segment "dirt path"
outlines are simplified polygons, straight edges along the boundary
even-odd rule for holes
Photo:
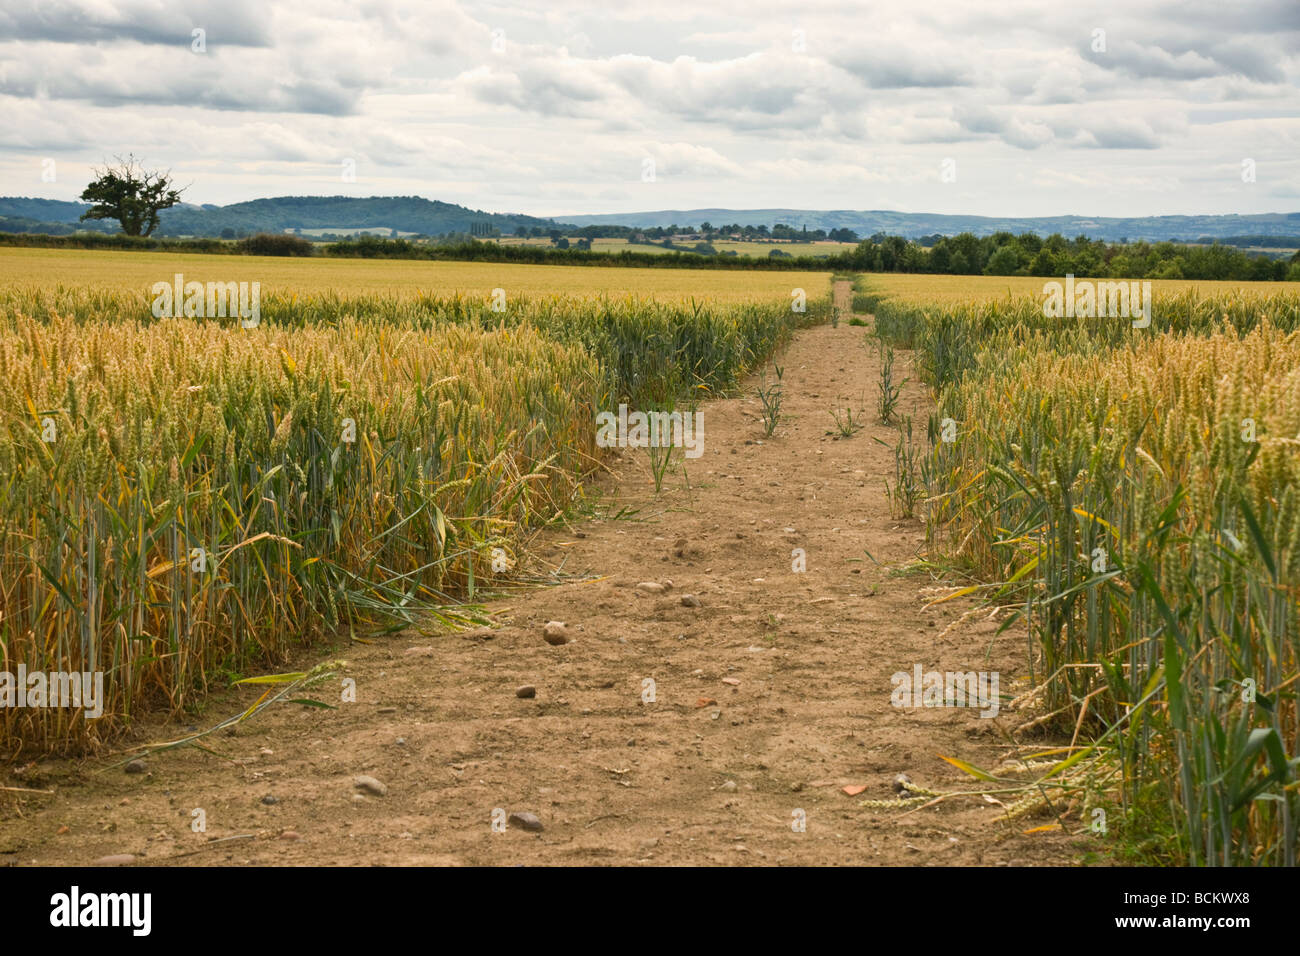
[[[997,823],[999,808],[968,798],[910,812],[863,809],[861,799],[891,799],[897,773],[941,790],[970,782],[938,754],[990,767],[1010,751],[1004,734],[1026,718],[1007,712],[987,720],[971,708],[911,709],[891,706],[891,673],[933,669],[999,671],[1003,694],[1025,670],[1023,634],[1000,635],[982,613],[951,626],[972,605],[955,600],[923,611],[939,583],[924,573],[897,571],[924,546],[921,521],[891,519],[882,480],[893,473],[893,428],[871,424],[848,439],[839,438],[829,410],[850,405],[873,422],[879,362],[860,328],[843,324],[801,332],[784,354],[786,408],[774,436],[765,440],[754,390],[704,406],[704,456],[688,463],[690,492],[679,469],[655,498],[644,451],[626,452],[603,483],[602,514],[637,508],[636,520],[590,520],[538,537],[538,557],[602,579],[513,595],[491,606],[509,623],[495,632],[429,636],[410,632],[340,649],[359,700],[331,711],[291,706],[274,708],[230,735],[207,739],[228,760],[189,749],[152,757],[144,775],[48,760],[24,777],[24,786],[52,788],[53,796],[0,794],[0,863],[85,864],[107,854],[132,853],[148,864],[290,864],[1070,864],[1082,846],[1060,832],[1023,833],[1051,819]],[[536,813],[545,830],[492,832],[496,809]],[[204,725],[250,704],[256,695],[244,689],[212,700]],[[547,620],[566,620],[574,642],[550,647],[539,635]],[[356,798],[352,778],[362,773],[385,782],[388,795]],[[909,383],[902,406],[924,427],[928,399]],[[183,727],[142,727],[139,740],[171,739]],[[672,591],[656,596],[635,591],[637,582],[672,580]],[[206,815],[206,834],[190,831],[195,808]],[[791,571],[796,547],[806,552],[806,572]],[[515,697],[524,683],[537,687],[534,700]],[[642,700],[646,678],[654,680],[654,702]],[[848,284],[835,290],[848,316]],[[683,594],[697,595],[701,607],[682,606]],[[843,793],[844,785],[866,785],[858,797]]]

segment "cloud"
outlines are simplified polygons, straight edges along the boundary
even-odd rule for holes
[[[125,0],[115,3],[95,2],[91,0],[10,0],[0,11],[0,36],[21,41],[50,41],[70,43],[93,43],[123,41],[190,48],[194,28],[203,28],[214,42],[240,47],[268,47],[272,42],[265,5],[251,0],[222,0],[218,3],[201,0]]]
[[[312,66],[288,74],[271,50],[250,50],[238,57],[239,66],[229,51],[194,53],[188,48],[172,48],[147,54],[135,46],[104,49],[93,47],[78,59],[69,61],[61,44],[38,43],[26,47],[22,61],[8,62],[0,92],[12,97],[60,101],[84,101],[109,109],[126,106],[163,105],[202,109],[344,115],[353,111],[367,84],[381,79],[377,70],[369,79]],[[137,66],[142,59],[149,59],[153,69],[143,70]],[[13,46],[6,44],[0,55],[8,61]]]
[[[1035,149],[1052,141],[1055,135],[1051,127],[1042,121],[1028,118],[1016,112],[997,112],[983,107],[963,107],[954,111],[954,119],[963,128],[972,133],[997,137],[1007,144],[1020,149]]]
[[[1038,0],[1006,0],[992,9],[984,0],[875,0],[868,12],[844,2],[798,8],[777,0],[723,0],[707,5],[670,0],[632,8],[555,0],[542,7],[504,0],[484,4],[444,0],[316,0],[309,5],[277,0],[9,0],[0,11],[0,173],[29,183],[42,157],[55,156],[68,177],[42,188],[64,199],[79,169],[128,150],[185,174],[200,202],[336,189],[341,158],[356,159],[360,190],[425,195],[482,206],[493,196],[530,211],[559,212],[575,207],[812,206],[1030,213],[1077,209],[1081,181],[1116,184],[1103,198],[1130,213],[1146,203],[1218,203],[1241,212],[1284,200],[1300,177],[1300,5],[1293,0],[1127,0],[1084,0],[1046,12]],[[1260,163],[1259,190],[1218,187],[1243,155]],[[946,156],[958,160],[961,177],[939,189],[936,170]],[[206,29],[206,54],[191,53],[191,29]],[[655,183],[639,181],[645,158],[656,163]],[[1106,29],[1107,52],[1090,48],[1097,28]]]
[[[1080,131],[1084,143],[1098,148],[1115,149],[1155,149],[1159,147],[1160,141],[1156,133],[1140,119],[1130,119],[1118,118],[1108,120]]]
[[[941,51],[930,48],[920,49],[908,49],[885,43],[868,47],[852,47],[839,51],[831,57],[831,62],[858,78],[871,89],[937,88],[965,86],[972,82],[974,72],[967,63],[965,53],[955,53],[951,48]]]

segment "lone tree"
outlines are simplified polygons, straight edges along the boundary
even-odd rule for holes
[[[95,171],[96,177],[81,194],[81,200],[95,204],[79,220],[117,219],[125,234],[132,236],[150,236],[159,223],[159,211],[177,204],[180,200],[181,190],[172,189],[171,173],[145,171],[132,156],[125,160],[117,156],[117,165]]]

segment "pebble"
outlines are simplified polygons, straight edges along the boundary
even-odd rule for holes
[[[142,759],[133,759],[126,764],[123,771],[128,774],[138,774],[147,772],[147,763]]]
[[[418,657],[433,656],[435,650],[433,646],[415,646],[407,648],[404,652],[404,656],[413,657]]]
[[[525,811],[516,811],[509,814],[508,819],[508,823],[530,832],[538,832],[543,830],[543,825],[539,818],[533,813]]]
[[[360,775],[354,778],[354,786],[364,790],[377,796],[386,796],[388,792],[388,786],[372,776],[366,775]]]
[[[133,863],[136,859],[133,854],[113,854],[98,858],[93,865],[110,866],[126,865]]]
[[[694,608],[697,608],[701,606],[700,600],[693,594],[686,594],[681,597],[680,602],[682,606]]]
[[[731,780],[726,781],[720,785],[718,789],[727,792],[734,792],[739,788],[735,781]]]
[[[300,834],[295,831],[287,830],[280,834],[280,839],[284,840],[295,841],[301,839]]]
[[[524,685],[517,688],[515,692],[515,697],[523,699],[531,699],[536,697],[536,688],[532,685]]]
[[[556,646],[563,645],[568,643],[567,625],[561,621],[550,621],[545,624],[542,630],[543,636],[547,643]]]
[[[635,585],[635,590],[642,593],[653,594],[663,594],[666,590],[664,585],[657,582],[642,582]]]
[[[261,803],[265,805],[274,805],[279,802],[278,798],[273,795],[268,794],[262,798]]]

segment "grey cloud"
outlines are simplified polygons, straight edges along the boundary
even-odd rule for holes
[[[302,80],[236,87],[205,84],[200,77],[192,77],[162,89],[127,83],[111,85],[86,81],[83,77],[68,76],[50,78],[46,84],[8,90],[10,95],[47,96],[57,99],[79,99],[107,109],[128,106],[174,106],[229,111],[258,112],[281,112],[343,116],[355,113],[358,91],[345,89],[327,81]]]
[[[1098,148],[1115,149],[1156,149],[1161,145],[1156,133],[1139,122],[1131,123],[1115,123],[1087,130],[1086,134]]]
[[[960,107],[955,109],[953,118],[960,126],[972,133],[997,137],[1007,144],[1020,149],[1031,150],[1044,145],[1056,137],[1050,125],[1017,114],[1001,115],[983,107]]]
[[[1168,46],[1142,44],[1129,40],[1111,43],[1106,52],[1093,53],[1087,43],[1080,43],[1079,53],[1103,69],[1116,70],[1140,79],[1162,79],[1188,81],[1220,77],[1243,77],[1259,83],[1277,83],[1285,79],[1281,53],[1269,43],[1234,38],[1220,43],[1207,40],[1196,47],[1164,41]]]
[[[268,6],[251,0],[190,0],[161,4],[138,0],[128,0],[113,6],[81,0],[9,0],[0,11],[0,36],[20,40],[71,43],[94,43],[106,41],[133,41],[146,44],[190,46],[192,29],[204,28],[209,43],[245,47],[267,47],[271,45]]]
[[[1300,31],[1300,5],[1293,0],[1240,0],[1234,3],[1225,3],[1220,0],[1166,0],[1149,13],[1151,20],[1156,23],[1171,23],[1212,36],[1248,34],[1275,34],[1287,31]]]
[[[823,91],[815,88],[820,81],[799,73],[789,65],[755,56],[719,64],[699,63],[684,57],[669,64],[643,57],[620,56],[611,59],[581,62],[566,57],[538,57],[513,66],[473,73],[462,78],[470,94],[483,103],[504,104],[550,116],[565,116],[617,120],[618,116],[631,112],[640,115],[659,113],[693,122],[718,122],[740,129],[756,129],[815,126],[824,110]]]
[[[950,61],[925,49],[908,50],[897,47],[890,48],[873,45],[871,47],[844,51],[832,57],[831,62],[862,80],[865,84],[874,89],[932,88],[969,86],[973,81],[970,70],[965,64]]]
[[[3,47],[1,95],[57,101],[83,101],[109,109],[133,105],[166,106],[254,112],[290,112],[333,115],[352,114],[369,83],[375,81],[345,70],[334,72],[314,65],[305,70],[290,71],[270,50],[244,52],[238,66],[231,51],[194,54],[188,48],[149,55],[145,46],[97,48],[78,58],[68,58],[64,44],[44,43],[25,46],[10,44]]]

